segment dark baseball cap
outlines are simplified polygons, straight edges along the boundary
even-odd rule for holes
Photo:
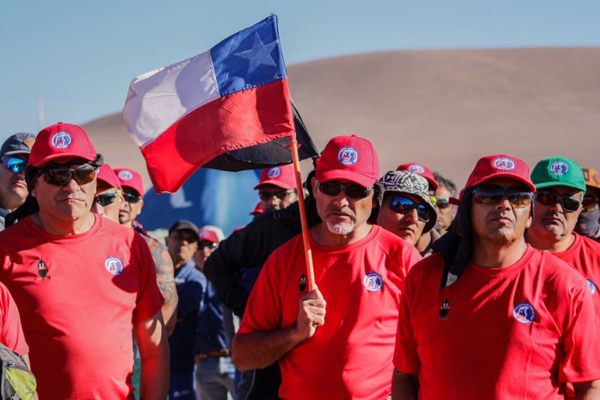
[[[185,220],[177,220],[169,229],[169,235],[173,232],[175,231],[188,230],[193,232],[199,242],[200,238],[200,237],[198,233],[199,232],[199,228],[193,223],[189,221]]]
[[[3,144],[0,150],[0,156],[6,156],[22,154],[30,154],[32,147],[35,141],[36,135],[31,133],[21,132],[13,135],[8,138]]]

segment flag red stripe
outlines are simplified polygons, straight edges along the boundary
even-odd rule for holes
[[[287,80],[280,80],[270,84],[246,90],[222,97],[195,110],[176,122],[151,143],[142,149],[156,193],[166,192],[173,193],[198,169],[214,158],[227,152],[268,142],[291,134],[294,129],[292,124],[293,118]]]

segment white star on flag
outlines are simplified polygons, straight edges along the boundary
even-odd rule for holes
[[[271,43],[265,45],[262,41],[257,33],[255,33],[254,41],[251,49],[233,54],[236,56],[244,58],[249,60],[249,66],[248,73],[251,73],[257,68],[261,65],[266,65],[275,66],[277,65],[273,59],[270,54],[273,49],[277,46],[278,40],[276,40]]]

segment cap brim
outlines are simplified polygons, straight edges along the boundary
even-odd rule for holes
[[[536,186],[537,189],[541,189],[543,188],[560,186],[573,188],[579,190],[586,192],[587,188],[582,188],[579,186],[565,182],[544,182],[546,183],[541,183],[537,185]]]
[[[14,151],[9,151],[5,153],[2,154],[2,156],[19,155],[26,154],[24,155],[29,155],[30,153],[30,151],[22,150],[12,150]]]
[[[509,172],[502,172],[500,173],[496,173],[488,176],[472,184],[471,187],[478,186],[490,180],[500,178],[505,178],[517,181],[527,186],[534,193],[537,187],[529,180],[524,179],[520,176]]]
[[[273,185],[287,190],[294,189],[295,187],[288,185],[277,180],[268,180],[258,184],[258,185],[254,187],[254,191],[265,185]]]
[[[58,154],[53,154],[46,157],[40,160],[36,163],[31,165],[35,166],[33,167],[38,167],[51,161],[62,158],[67,158],[71,157],[78,158],[88,161],[92,161],[96,158],[90,158],[79,153],[56,153]]]
[[[331,170],[323,172],[316,171],[316,177],[319,182],[324,182],[333,180],[337,180],[341,179],[350,181],[358,184],[364,187],[369,188],[373,187],[373,186],[377,180],[376,178],[372,178],[353,172],[345,170]]]
[[[121,187],[124,188],[126,187],[129,188],[133,189],[139,196],[143,197],[144,195],[144,194],[139,192],[139,189],[134,186],[126,184],[122,182],[121,183]]]

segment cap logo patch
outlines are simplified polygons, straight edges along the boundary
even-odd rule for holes
[[[536,314],[535,310],[532,305],[527,302],[520,303],[514,308],[513,313],[514,318],[519,322],[524,323],[531,323],[534,319]]]
[[[59,131],[52,136],[51,141],[52,146],[58,149],[61,149],[66,148],[70,146],[72,142],[72,137],[70,133],[63,131]]]
[[[593,295],[597,292],[597,287],[595,283],[590,279],[586,279],[587,281],[587,285],[589,290],[592,296]]]
[[[493,166],[498,169],[503,170],[513,170],[517,167],[515,161],[507,157],[501,157],[496,159],[493,162]]]
[[[568,164],[562,161],[554,161],[550,166],[550,171],[555,175],[559,176],[563,176],[567,174],[569,170],[569,168]]]
[[[424,168],[421,165],[417,164],[412,164],[409,168],[408,167],[409,171],[417,174],[421,174],[425,172]]]
[[[120,171],[119,170],[118,176],[121,180],[128,181],[132,179],[133,178],[133,174],[130,171],[124,170]]]
[[[124,269],[124,265],[122,261],[117,257],[108,257],[105,261],[105,267],[108,272],[112,274],[117,276],[121,274],[122,273]]]
[[[206,238],[209,234],[208,232],[204,231],[203,231],[199,233],[199,238],[201,239]]]
[[[280,176],[281,174],[281,168],[279,167],[274,167],[270,169],[269,169],[267,173],[268,177],[271,178],[276,178]]]
[[[375,272],[372,272],[364,276],[363,283],[364,285],[367,290],[371,292],[379,291],[381,288],[383,284],[383,279],[380,274],[379,274]]]
[[[338,153],[338,161],[342,164],[347,166],[354,165],[359,159],[359,153],[354,147],[350,146],[342,147]]]

